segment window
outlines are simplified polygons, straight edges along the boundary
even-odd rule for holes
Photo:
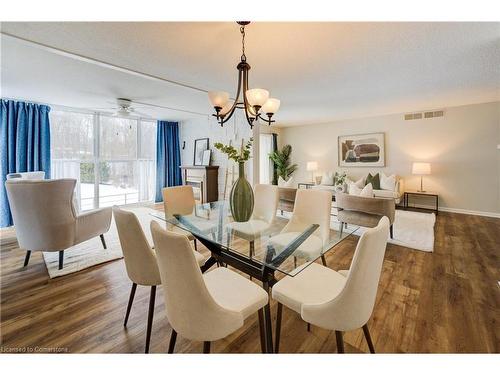
[[[95,208],[135,203],[153,200],[155,191],[156,153],[156,123],[152,121],[114,117],[98,114],[91,114],[63,111],[51,111],[51,131],[52,170],[54,178],[77,178],[76,200],[81,210],[87,210]]]
[[[259,141],[259,179],[261,184],[271,184],[273,179],[273,165],[269,157],[269,156],[273,151],[273,143],[272,134],[260,134]]]

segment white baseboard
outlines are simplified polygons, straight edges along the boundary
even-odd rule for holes
[[[496,218],[500,218],[500,213],[498,212],[489,212],[469,210],[457,208],[443,207],[439,207],[439,211],[455,213],[472,215],[490,217]],[[412,204],[409,208],[415,207],[416,208],[421,208],[425,209],[434,210],[435,207],[431,205],[416,204]]]

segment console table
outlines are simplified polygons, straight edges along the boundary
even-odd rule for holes
[[[182,173],[183,185],[192,185],[195,195],[199,196],[200,203],[207,203],[217,201],[219,193],[218,188],[218,166],[180,166]]]
[[[410,191],[405,191],[403,197],[403,204],[405,209],[409,209],[409,196],[412,195],[423,196],[434,197],[435,203],[435,207],[433,211],[434,211],[437,216],[438,214],[439,201],[439,197],[438,193],[434,192],[420,191],[412,190],[408,190]]]

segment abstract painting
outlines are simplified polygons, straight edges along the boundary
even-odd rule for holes
[[[381,167],[385,166],[385,141],[384,133],[374,133],[370,134],[364,134],[344,136],[338,136],[339,166],[344,167],[356,166],[363,167]]]

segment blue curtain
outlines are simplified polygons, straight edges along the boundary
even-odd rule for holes
[[[49,116],[50,106],[1,99],[0,114],[0,174],[1,178],[0,195],[0,227],[5,227],[13,224],[5,187],[6,175],[10,173],[37,171],[45,171],[46,178],[50,178],[50,135]]]
[[[163,200],[162,195],[162,188],[172,186],[177,186],[182,184],[182,176],[180,168],[181,162],[179,139],[179,128],[177,122],[157,121],[157,156],[156,161],[157,165],[156,172],[156,194],[155,201],[160,202]]]

